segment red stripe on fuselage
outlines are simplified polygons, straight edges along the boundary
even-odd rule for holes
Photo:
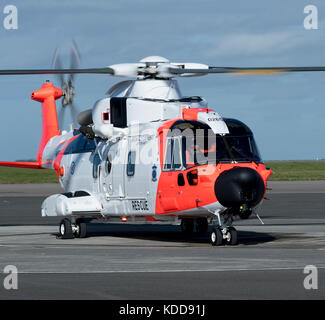
[[[59,179],[60,175],[60,172],[59,174],[62,158],[66,149],[73,140],[77,138],[80,134],[75,136],[60,144],[61,145],[65,143],[67,143],[66,144],[62,150],[59,153],[55,159],[53,163],[53,167]]]

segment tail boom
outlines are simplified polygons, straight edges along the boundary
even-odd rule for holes
[[[47,144],[51,138],[60,134],[57,116],[55,100],[61,98],[63,93],[61,89],[54,87],[52,83],[46,81],[39,90],[32,92],[31,99],[42,103],[42,134],[40,142],[37,153],[36,162],[0,162],[0,166],[25,168],[42,169],[42,164],[48,163],[48,161],[44,162],[42,158],[43,152]]]
[[[39,169],[43,169],[40,163],[36,162],[0,162],[0,166],[3,167],[11,167],[24,168]]]

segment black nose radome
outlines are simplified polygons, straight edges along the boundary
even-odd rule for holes
[[[265,186],[263,181],[261,177],[258,172],[253,169],[245,167],[233,167],[235,168],[222,172],[218,178],[215,183],[215,193],[217,198],[221,205],[225,207],[237,207],[244,204],[248,206],[252,207],[258,204],[262,199],[264,195],[265,190]]]

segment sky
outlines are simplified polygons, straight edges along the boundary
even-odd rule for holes
[[[50,68],[56,47],[60,49],[64,67],[69,67],[71,39],[77,43],[81,56],[81,68],[108,66],[112,64],[138,61],[147,56],[159,55],[176,62],[195,62],[215,66],[250,67],[311,66],[325,66],[325,3],[321,0],[275,0],[271,1],[261,0],[115,0],[72,0],[68,1],[30,0],[0,0],[0,69]],[[262,156],[266,160],[325,159],[325,107],[325,72],[311,73],[296,73],[268,76],[258,76],[209,75],[204,77],[180,79],[179,83],[183,95],[203,96],[208,102],[210,107],[223,116],[235,118],[245,122],[253,131]],[[41,132],[41,104],[30,99],[31,92],[38,89],[47,78],[59,86],[54,76],[46,75],[28,76],[0,76],[0,160],[34,159],[36,155]],[[105,91],[121,79],[103,75],[78,75],[76,79],[76,94],[75,101],[80,111],[90,108],[99,99],[105,97]],[[318,8],[318,30],[308,30],[304,29],[304,7],[311,4]],[[6,16],[3,12],[6,5],[15,5],[18,10],[18,30],[7,30],[2,23]]]

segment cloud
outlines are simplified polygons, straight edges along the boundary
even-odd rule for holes
[[[92,2],[88,0],[76,0],[55,2],[48,0],[29,0],[25,1],[15,1],[19,10],[19,27],[17,31],[9,32],[0,26],[0,68],[49,68],[55,48],[60,47],[64,66],[69,66],[70,39],[75,39],[82,55],[82,67],[99,67],[117,63],[134,62],[148,55],[162,55],[173,61],[189,61],[215,65],[250,66],[325,65],[324,20],[319,22],[319,30],[305,31],[303,25],[305,0],[271,1],[250,0],[246,1],[230,0],[213,1],[209,0],[127,0],[117,1],[97,0]],[[234,77],[223,75],[213,75],[205,77],[180,79],[181,89],[184,95],[203,95],[217,111],[248,121],[261,139],[263,148],[270,158],[287,158],[286,147],[295,141],[299,144],[300,123],[291,119],[289,111],[284,116],[290,120],[279,125],[279,112],[283,108],[304,115],[304,108],[308,108],[315,116],[304,123],[304,130],[311,134],[310,149],[320,150],[324,138],[323,113],[323,81],[325,73],[275,76],[270,78]],[[4,146],[0,152],[0,160],[13,160],[33,156],[37,149],[41,127],[41,106],[29,99],[30,93],[41,85],[49,76],[0,77],[1,100],[2,133],[10,132],[10,143],[6,134],[1,135],[0,144]],[[117,79],[101,75],[81,75],[76,78],[76,103],[81,110],[91,107]],[[313,0],[319,9],[319,19],[325,10],[325,6],[320,0]],[[282,139],[275,139],[273,135],[274,128],[282,133]],[[298,147],[301,157],[307,158],[309,153],[303,148]],[[264,121],[265,108],[269,108],[268,121]],[[296,129],[295,134],[284,134],[285,129],[291,132]],[[319,134],[314,135],[315,127],[319,128]],[[283,144],[282,152],[278,151],[279,144]]]
[[[293,30],[285,30],[283,31],[260,33],[244,33],[228,34],[219,40],[214,44],[209,52],[210,55],[215,57],[222,56],[245,56],[270,54],[275,54],[284,53],[299,47],[305,46],[313,40],[307,36],[304,32]]]

